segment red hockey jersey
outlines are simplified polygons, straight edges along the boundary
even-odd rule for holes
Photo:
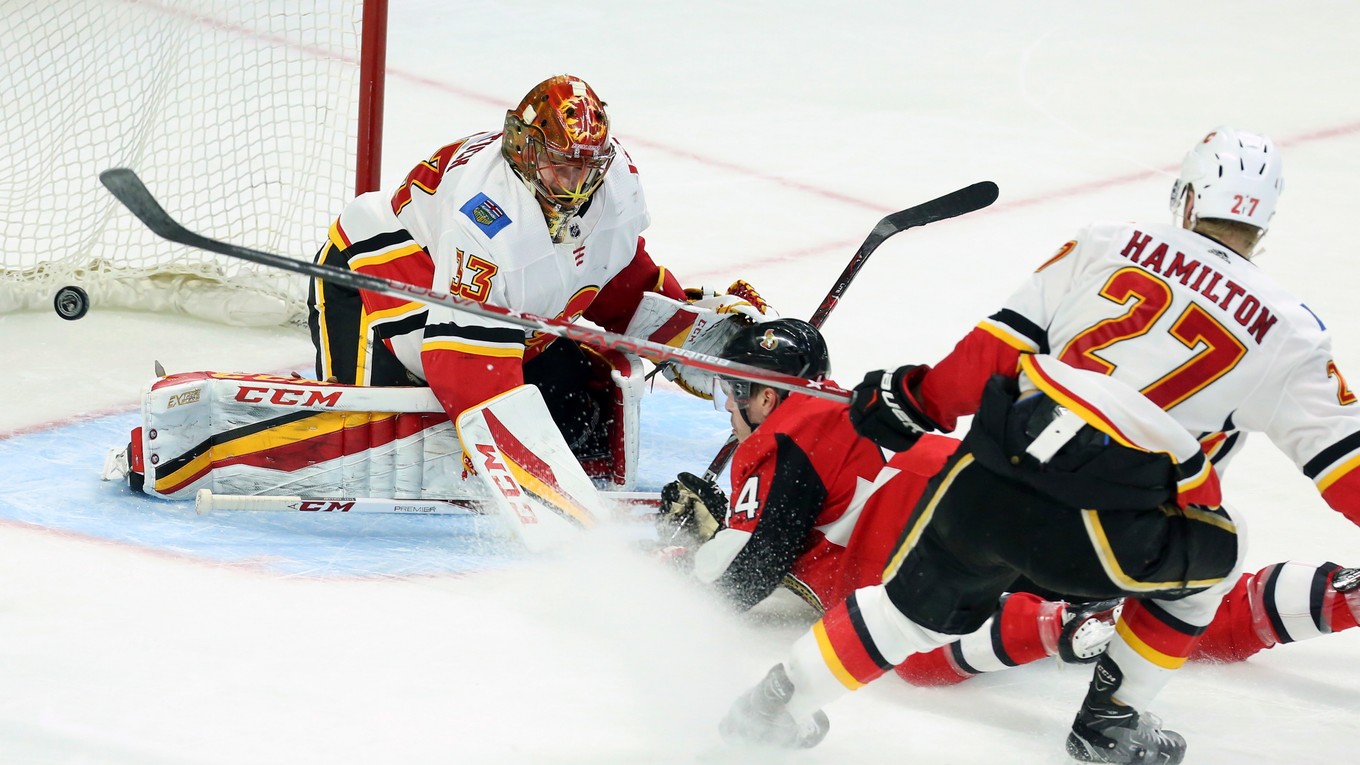
[[[932,475],[938,472],[959,443],[952,438],[925,436],[911,449],[886,460],[880,448],[856,435],[850,423],[847,405],[794,393],[735,451],[732,469],[732,498],[724,529],[695,553],[695,573],[701,580],[715,584],[743,609],[755,605],[783,583],[821,611],[841,601],[857,588],[878,583],[906,518]]]

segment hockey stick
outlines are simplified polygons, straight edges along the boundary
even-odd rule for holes
[[[421,515],[482,515],[481,504],[473,500],[407,500],[372,498],[330,498],[314,497],[217,494],[208,489],[200,489],[195,496],[195,507],[197,514],[204,515],[217,511],[294,511],[320,513],[391,513]]]
[[[428,515],[487,515],[492,510],[485,503],[469,499],[447,499],[333,498],[290,496],[236,495],[215,493],[208,489],[201,489],[195,495],[196,514],[203,515],[218,511],[259,511],[363,514],[370,513]],[[659,494],[652,492],[617,492],[603,491],[600,496],[615,506],[655,509],[660,504]]]
[[[126,168],[115,168],[100,173],[100,180],[119,200],[155,234],[170,241],[331,282],[349,287],[456,309],[604,349],[629,352],[651,359],[654,363],[671,362],[687,365],[716,374],[841,402],[849,401],[849,391],[830,383],[783,374],[684,349],[571,323],[567,320],[544,317],[469,300],[406,283],[236,245],[209,238],[186,229],[166,212],[133,171]]]
[[[965,187],[924,203],[886,216],[877,223],[835,282],[808,322],[820,329],[848,287],[873,252],[890,237],[905,230],[976,211],[990,205],[997,199],[999,192],[997,185],[987,180]],[[736,436],[732,434],[714,457],[703,476],[707,480],[713,483],[729,461],[737,446]]]
[[[896,234],[912,228],[974,212],[990,205],[998,198],[999,190],[996,184],[990,181],[982,181],[957,190],[916,206],[886,216],[877,223],[850,261],[809,321],[814,326],[820,328],[871,254],[886,240]]]

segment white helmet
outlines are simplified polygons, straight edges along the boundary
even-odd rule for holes
[[[1182,222],[1181,206],[1185,195],[1191,188],[1195,194],[1190,227],[1200,218],[1232,220],[1266,230],[1273,216],[1282,188],[1282,160],[1272,141],[1264,136],[1224,126],[1212,131],[1187,153],[1183,161],[1180,176],[1173,186],[1170,203],[1177,225]]]

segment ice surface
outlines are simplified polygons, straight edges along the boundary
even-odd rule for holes
[[[404,518],[405,542],[393,524],[356,518],[286,519],[269,528],[141,506],[94,477],[105,449],[116,444],[152,367],[270,372],[307,367],[311,348],[301,332],[227,329],[184,319],[98,311],[75,324],[48,314],[0,316],[9,365],[0,381],[0,508],[0,749],[0,761],[19,763],[532,763],[842,762],[1055,763],[1086,673],[1044,664],[930,691],[886,680],[829,707],[833,731],[819,749],[790,756],[725,750],[714,725],[731,698],[779,658],[802,627],[795,610],[774,605],[757,618],[734,618],[608,533],[557,557],[459,569],[449,518]],[[1103,219],[1165,220],[1172,170],[1191,141],[1224,121],[1273,135],[1285,155],[1287,188],[1261,262],[1329,324],[1342,370],[1360,370],[1360,339],[1347,194],[1360,170],[1360,120],[1352,97],[1360,66],[1352,37],[1360,16],[1355,3],[1179,2],[906,2],[454,3],[407,0],[392,9],[384,176],[390,184],[436,148],[467,133],[491,128],[534,82],[565,70],[585,77],[609,103],[614,127],[641,172],[653,213],[648,249],[690,284],[748,278],[785,314],[808,316],[879,217],[983,178],[997,181],[1002,196],[992,210],[900,235],[877,251],[826,326],[838,379],[848,384],[872,367],[936,359],[1082,224]],[[1156,710],[1190,740],[1189,763],[1351,762],[1360,703],[1360,635],[1349,633],[1275,649],[1238,666],[1188,666],[1161,695]],[[1287,558],[1360,564],[1360,530],[1329,510],[1294,466],[1257,437],[1227,475],[1229,499],[1251,525],[1250,568]],[[648,444],[647,463],[700,469],[722,433],[696,413]],[[314,569],[246,556],[238,545],[274,542],[281,560],[322,560]]]

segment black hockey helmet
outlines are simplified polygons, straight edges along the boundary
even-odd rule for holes
[[[742,327],[730,338],[720,355],[727,360],[798,377],[821,379],[829,375],[831,369],[828,349],[823,337],[817,328],[802,319],[781,318]],[[720,376],[719,382],[723,390],[715,391],[735,400],[739,409],[743,410],[750,397],[752,382]],[[715,405],[723,407],[715,394]]]

